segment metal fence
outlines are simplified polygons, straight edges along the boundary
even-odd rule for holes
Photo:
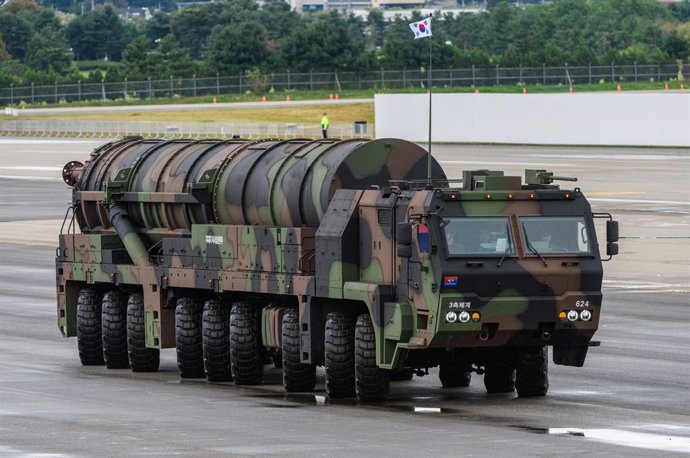
[[[0,121],[0,136],[103,138],[115,138],[127,136],[141,136],[149,138],[212,138],[227,139],[235,137],[244,138],[317,138],[321,136],[320,125],[306,125],[283,123],[185,123],[140,122],[85,121]],[[331,124],[328,131],[330,136],[338,138],[372,138],[372,133],[366,124],[358,123],[354,124]]]
[[[257,93],[290,90],[320,90],[337,91],[359,89],[400,89],[426,86],[429,74],[423,70],[382,70],[364,73],[348,72],[275,73],[250,76],[227,76],[219,75],[209,78],[179,78],[173,77],[163,80],[156,80],[88,83],[40,85],[17,87],[12,86],[0,89],[0,105],[5,105],[72,102],[85,100],[146,99],[161,97],[206,96],[236,93],[240,94],[250,91]],[[645,65],[570,66],[510,67],[433,69],[431,76],[432,84],[436,87],[484,86],[525,84],[536,85],[558,85],[654,81],[666,81],[678,78],[679,69],[676,63]],[[682,66],[683,74],[690,73],[690,64]]]

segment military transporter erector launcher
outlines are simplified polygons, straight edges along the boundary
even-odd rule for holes
[[[284,388],[289,392],[314,390],[317,366],[325,366],[326,391],[330,397],[356,396],[364,402],[386,399],[390,381],[428,373],[428,368],[438,366],[443,387],[468,386],[472,371],[482,375],[488,392],[516,392],[521,396],[543,396],[548,390],[548,346],[556,364],[582,366],[600,319],[602,268],[593,218],[607,217],[607,255],[617,254],[618,224],[607,214],[594,214],[580,189],[562,190],[550,183],[558,177],[541,170],[526,171],[526,181],[494,171],[464,171],[462,187],[454,188],[434,159],[428,181],[426,150],[402,140],[155,140],[129,138],[96,148],[86,163],[70,162],[63,170],[64,181],[73,188],[73,199],[61,231],[56,260],[59,328],[64,336],[76,336],[82,364],[156,372],[161,348],[175,347],[180,376],[248,384],[261,384],[265,363],[282,366]]]

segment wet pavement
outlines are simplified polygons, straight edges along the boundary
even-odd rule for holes
[[[0,219],[0,456],[267,456],[613,456],[676,456],[690,453],[690,295],[689,152],[672,150],[562,149],[534,152],[524,148],[439,146],[435,154],[442,161],[460,161],[464,164],[444,164],[451,175],[467,167],[509,167],[514,174],[541,161],[558,173],[578,175],[583,192],[599,193],[592,200],[598,211],[612,211],[621,221],[621,255],[605,267],[605,300],[600,329],[595,338],[603,345],[591,349],[584,368],[550,366],[551,389],[544,399],[520,399],[512,394],[487,395],[477,374],[468,388],[442,389],[435,368],[426,376],[392,384],[390,400],[383,404],[360,405],[354,400],[334,402],[326,399],[321,369],[315,393],[284,395],[279,370],[267,367],[264,385],[238,388],[230,383],[211,384],[202,379],[181,381],[177,376],[174,349],[163,350],[160,372],[148,374],[79,365],[75,339],[62,339],[55,322],[54,236],[70,195],[56,177],[63,162],[84,158],[97,143],[47,142],[4,144],[0,139]],[[658,153],[671,159],[645,158]]]

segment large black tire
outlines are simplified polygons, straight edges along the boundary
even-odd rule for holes
[[[129,368],[127,341],[127,320],[126,297],[120,291],[112,290],[105,293],[102,303],[102,330],[103,354],[106,367],[110,369],[122,369]]]
[[[410,368],[404,368],[402,369],[397,369],[389,371],[389,381],[411,381],[414,375],[414,371]]]
[[[448,388],[466,387],[470,385],[472,373],[470,367],[458,352],[453,351],[449,360],[441,363],[439,370],[439,378],[443,387]]]
[[[539,347],[526,350],[519,354],[517,365],[516,388],[519,397],[528,397],[545,396],[548,391],[549,386],[548,373],[548,352],[547,347]]]
[[[283,315],[282,328],[282,362],[283,384],[286,392],[310,392],[314,391],[316,380],[316,366],[312,364],[305,364],[301,363],[300,347],[300,332],[298,314],[296,309],[291,309]]]
[[[77,307],[77,338],[79,357],[82,365],[104,365],[102,342],[101,315],[101,300],[96,291],[89,289],[84,289],[79,292]]]
[[[259,318],[257,307],[245,302],[233,303],[230,316],[230,358],[232,377],[237,385],[256,385],[261,383],[263,378],[264,359]]]
[[[389,371],[379,368],[376,363],[376,344],[374,328],[369,314],[363,314],[358,317],[355,330],[355,363],[356,385],[356,393],[358,400],[365,402],[370,402],[383,401],[388,397],[390,382],[389,375]]]
[[[205,377],[204,364],[202,322],[202,307],[190,298],[181,298],[177,300],[175,313],[176,333],[176,348],[178,371],[181,378],[201,378]]]
[[[130,296],[127,303],[127,341],[129,365],[132,371],[137,372],[154,372],[158,370],[160,362],[160,349],[146,348],[145,316],[143,298],[141,294],[137,293]]]
[[[204,304],[202,320],[202,344],[204,365],[206,376],[209,381],[228,381],[232,380],[230,368],[229,335],[229,324],[227,307],[217,300],[209,300]]]
[[[332,312],[328,314],[325,326],[325,382],[327,395],[332,398],[347,398],[355,395],[355,366],[354,343],[354,327],[351,318],[340,312]]]
[[[516,372],[511,365],[503,363],[495,363],[493,364],[487,364],[485,368],[484,383],[486,389],[488,393],[509,393],[515,391]]]

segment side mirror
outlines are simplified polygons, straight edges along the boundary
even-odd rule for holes
[[[411,245],[412,241],[412,223],[397,223],[397,245]]]
[[[397,256],[401,258],[411,258],[412,254],[412,246],[410,245],[404,245],[398,244],[397,247]]]
[[[607,242],[607,255],[609,256],[613,256],[618,254],[619,252],[619,247],[617,243],[613,242]]]
[[[412,225],[409,223],[398,223],[397,226],[397,233],[396,231],[397,241],[396,246],[397,256],[403,258],[411,258],[412,254]]]
[[[618,221],[610,220],[606,222],[606,230],[607,242],[618,242],[619,238],[619,228]]]

